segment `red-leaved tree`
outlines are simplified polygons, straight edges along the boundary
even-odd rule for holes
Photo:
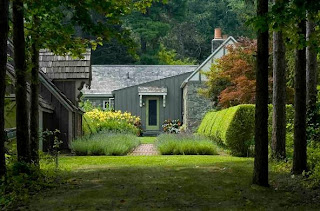
[[[200,93],[211,99],[224,108],[225,108],[241,104],[255,104],[255,89],[256,85],[255,64],[256,60],[255,56],[257,47],[256,41],[245,38],[241,38],[238,43],[226,47],[228,52],[226,55],[217,60],[215,64],[212,65],[211,71],[207,72],[204,72],[208,79],[206,83],[207,87],[204,89],[200,90]],[[271,69],[269,78],[270,84],[270,93],[272,90],[272,83]]]

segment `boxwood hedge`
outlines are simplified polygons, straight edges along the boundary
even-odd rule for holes
[[[230,149],[232,154],[238,156],[246,156],[248,152],[250,145],[254,144],[254,132],[255,106],[251,104],[244,104],[240,105],[219,111],[211,111],[206,114],[198,129],[198,133],[209,137]],[[287,123],[293,123],[293,110],[292,106],[287,106]],[[269,126],[269,139],[270,141],[272,130],[272,107],[270,104],[269,109],[269,120],[268,118]],[[287,129],[287,143],[292,142],[288,138],[290,139],[292,131],[289,126]]]

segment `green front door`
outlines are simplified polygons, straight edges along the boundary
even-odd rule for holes
[[[146,130],[159,130],[159,98],[147,98],[146,101]]]

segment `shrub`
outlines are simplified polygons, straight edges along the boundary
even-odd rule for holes
[[[195,135],[184,135],[168,134],[164,134],[157,137],[156,145],[161,154],[166,155],[212,155],[217,154],[217,150],[215,145],[214,145],[212,141],[206,138]]]
[[[7,166],[7,173],[5,179],[0,179],[0,210],[18,210],[25,206],[30,198],[36,193],[43,190],[55,187],[58,187],[58,185],[65,181],[64,175],[53,166],[55,165],[50,166],[46,165],[45,168],[42,164],[42,159],[41,161],[41,169],[33,165],[26,164],[18,162],[10,162]]]
[[[211,138],[215,141],[226,146],[226,147],[230,149],[232,154],[238,156],[245,156],[248,154],[250,145],[254,145],[254,132],[255,106],[250,104],[243,104],[219,111],[211,111],[206,114],[198,129],[198,133],[206,136]],[[289,156],[291,156],[293,151],[293,127],[294,111],[292,105],[287,105],[287,148]],[[269,105],[268,133],[269,140],[271,140],[272,128],[272,111],[273,113],[272,105]]]
[[[198,130],[198,133],[207,136],[211,138],[217,142],[222,144],[228,147],[233,155],[243,156],[247,155],[248,150],[250,143],[253,139],[254,117],[254,105],[241,105],[218,111],[212,111],[207,113]]]
[[[114,112],[115,111],[104,111],[97,109],[93,109],[93,110],[85,113],[83,120],[83,127],[84,135],[91,135],[103,130],[105,131],[125,133],[130,133],[138,135],[142,134],[141,133],[141,127],[140,118],[135,116],[131,115],[131,113],[118,111]]]
[[[140,144],[140,142],[137,137],[131,134],[115,134],[117,133],[112,134],[104,132],[99,133],[94,135],[90,137],[87,137],[76,140],[71,143],[71,148],[73,152],[77,155],[81,156],[88,155],[125,155],[129,152],[134,148]]]
[[[181,132],[180,131],[181,124],[180,120],[172,120],[168,119],[170,120],[165,120],[162,126],[164,132],[167,133],[173,133],[177,134]]]
[[[319,187],[320,181],[320,143],[313,141],[311,142],[310,142],[307,149],[308,167],[310,170],[311,175],[310,178],[310,179],[314,180],[312,182],[312,186],[317,187]]]

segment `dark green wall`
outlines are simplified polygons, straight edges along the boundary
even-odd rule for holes
[[[167,119],[180,119],[182,122],[182,91],[180,87],[182,83],[191,73],[186,73],[180,75],[159,80],[138,85],[132,87],[128,87],[120,90],[114,91],[115,99],[115,110],[119,110],[124,111],[131,112],[132,114],[140,117],[142,121],[143,128],[145,131],[146,119],[146,98],[152,96],[143,96],[143,102],[144,104],[142,108],[140,108],[140,98],[138,92],[138,87],[141,86],[167,87],[168,91],[166,98],[166,108],[163,107],[163,96],[158,96],[160,100],[160,130],[163,122]]]

